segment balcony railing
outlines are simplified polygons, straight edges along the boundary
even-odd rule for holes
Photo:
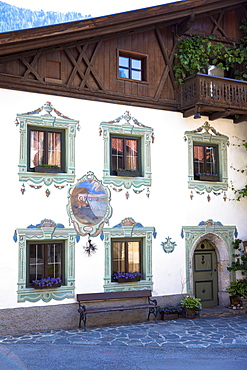
[[[229,79],[222,77],[216,77],[211,75],[199,74],[199,73],[186,79],[184,84],[181,87],[181,109],[186,117],[192,114],[194,107],[196,112],[204,112],[210,115],[214,112],[224,112],[221,116],[247,114],[247,82],[238,80]]]

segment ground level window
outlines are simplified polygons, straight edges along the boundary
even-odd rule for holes
[[[209,145],[207,144],[203,145],[195,143],[194,142],[193,151],[194,174],[194,180],[211,181],[219,181],[219,172],[218,167],[219,169],[218,156],[218,149],[217,145]]]
[[[141,240],[122,241],[112,240],[112,273],[121,272],[138,272],[142,273],[141,258],[141,249],[142,247]]]
[[[59,278],[63,279],[63,253],[64,247],[62,242],[60,243],[30,243],[28,246],[28,274],[27,281],[29,286],[32,286],[32,281],[38,279],[38,280],[47,277],[55,278]]]
[[[140,143],[138,138],[113,137],[112,135],[111,140],[111,175],[124,175],[122,170],[133,172],[135,176],[140,176],[140,166],[139,164],[140,160],[139,156],[140,150]]]
[[[62,131],[55,131],[45,130],[30,128],[29,133],[30,138],[29,143],[29,167],[32,171],[35,167],[44,165],[55,166],[62,168],[63,152],[63,140],[64,142],[63,136],[64,136]]]

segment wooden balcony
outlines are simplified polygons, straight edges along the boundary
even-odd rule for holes
[[[240,80],[235,80],[222,77],[218,77],[198,73],[186,79],[184,85],[181,85],[181,109],[184,117],[188,117],[200,114],[201,115],[207,115],[210,120],[215,120],[223,117],[232,119],[236,124],[247,120],[247,82]]]

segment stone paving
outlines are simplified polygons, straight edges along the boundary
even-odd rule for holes
[[[83,329],[53,330],[42,332],[34,332],[23,335],[12,335],[0,336],[0,344],[21,343],[40,344],[38,343],[63,344],[104,345],[115,346],[153,346],[157,347],[168,346],[184,348],[195,348],[218,347],[230,348],[241,347],[247,348],[247,315],[241,315],[239,316],[217,317],[198,318],[193,320],[181,318],[177,320],[165,321],[158,321],[156,325],[153,321],[136,324],[90,328],[84,333]]]

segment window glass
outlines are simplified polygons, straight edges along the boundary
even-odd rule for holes
[[[142,76],[141,71],[132,70],[132,79],[141,81],[142,80]]]
[[[128,69],[129,65],[129,58],[125,57],[119,56],[119,66],[123,67],[127,67]]]
[[[119,56],[119,77],[120,77],[142,81],[143,79],[143,64],[144,58],[142,58],[138,59],[129,57]]]
[[[194,177],[195,179],[200,180],[200,175],[218,175],[218,165],[217,150],[217,146],[198,145],[194,145]]]
[[[140,259],[141,247],[141,241],[112,241],[112,273],[119,272],[141,272],[141,263]]]
[[[116,174],[116,170],[126,170],[139,171],[139,149],[138,144],[139,140],[135,139],[121,138],[111,137],[111,158],[112,174]]]
[[[29,284],[32,284],[32,281],[38,279],[49,277],[54,278],[60,277],[62,280],[62,243],[43,244],[45,243],[37,244],[29,244],[29,275],[28,280]]]
[[[30,130],[30,149],[29,147],[30,155],[30,169],[34,169],[37,165],[57,165],[58,167],[62,166],[62,132],[56,132],[36,130]]]

